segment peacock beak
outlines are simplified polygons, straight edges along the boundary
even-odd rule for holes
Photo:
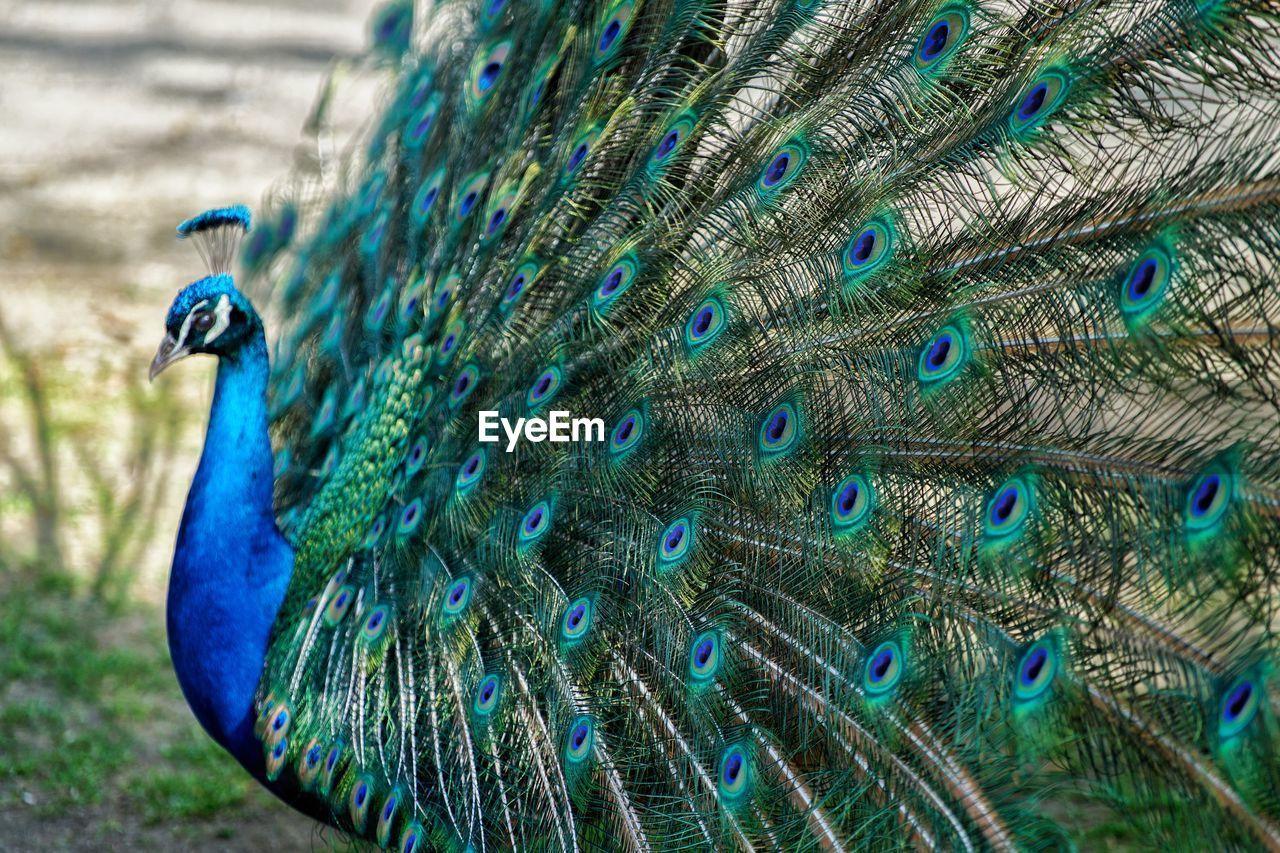
[[[171,364],[191,354],[191,351],[187,348],[179,346],[177,341],[172,334],[167,334],[161,343],[157,352],[151,363],[149,370],[149,381],[153,381],[159,374]]]

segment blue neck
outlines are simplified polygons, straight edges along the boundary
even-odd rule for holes
[[[168,640],[176,672],[185,697],[203,727],[250,772],[262,780],[264,769],[262,749],[253,732],[253,701],[266,654],[270,632],[287,587],[293,564],[293,551],[275,525],[273,510],[273,460],[267,426],[266,395],[268,359],[264,335],[259,328],[237,353],[221,358],[203,453],[188,496],[178,536],[167,599]]]

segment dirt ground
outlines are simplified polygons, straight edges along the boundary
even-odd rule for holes
[[[65,417],[90,430],[109,457],[122,428],[109,405],[120,392],[98,379],[106,368],[143,372],[162,330],[164,311],[179,286],[204,273],[195,252],[173,239],[175,223],[210,206],[239,202],[255,205],[288,167],[319,82],[335,58],[354,55],[365,41],[372,0],[0,0],[0,281],[0,318],[51,381],[56,405],[79,401],[82,410]],[[195,465],[212,370],[212,364],[165,380],[187,426],[167,476],[175,484],[157,513],[157,533],[128,572],[129,602],[108,609],[86,594],[83,574],[97,533],[78,522],[90,514],[68,478],[64,566],[34,566],[26,558],[22,502],[0,465],[0,850],[305,850],[344,847],[344,840],[284,807],[253,785],[197,728],[178,691],[164,647],[162,606],[168,558],[184,491]],[[11,432],[24,407],[0,375],[0,430]]]

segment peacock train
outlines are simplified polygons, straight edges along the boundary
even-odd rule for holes
[[[173,300],[151,376],[193,353],[218,359],[205,443],[177,536],[166,614],[172,658],[187,701],[207,732],[282,801],[349,834],[395,850],[1039,850],[1102,846],[1101,827],[1121,822],[1144,847],[1280,851],[1280,681],[1276,674],[1280,593],[1280,4],[1263,0],[400,0],[377,12],[364,66],[386,83],[363,130],[254,222],[241,205],[210,210],[179,225],[209,266]],[[598,440],[483,442],[480,413],[525,422],[556,411],[602,422]]]

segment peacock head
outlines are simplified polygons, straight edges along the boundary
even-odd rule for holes
[[[261,330],[261,320],[246,297],[237,289],[229,271],[231,262],[243,236],[251,228],[251,214],[245,206],[235,205],[209,210],[183,222],[176,228],[179,239],[191,238],[210,269],[210,274],[188,285],[178,293],[166,317],[166,334],[150,367],[149,375],[152,380],[171,364],[191,354],[204,353],[224,357],[233,356]]]
[[[262,328],[260,318],[246,297],[236,288],[231,275],[223,273],[205,277],[189,284],[178,293],[166,317],[166,334],[151,364],[149,373],[151,380],[173,363],[193,354],[203,353],[224,357],[232,356]]]

